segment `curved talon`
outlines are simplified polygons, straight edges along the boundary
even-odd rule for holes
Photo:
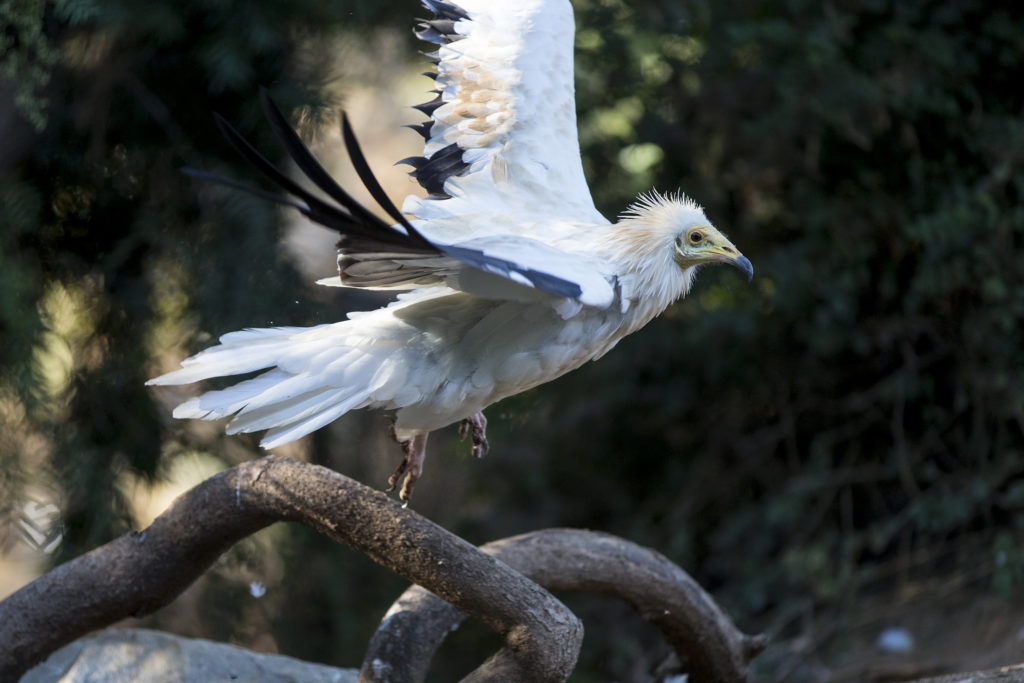
[[[389,487],[388,492],[393,491],[404,475],[399,495],[400,500],[407,506],[416,482],[422,474],[425,455],[425,450],[428,434],[417,434],[408,440],[399,442],[402,447],[404,454],[403,459],[388,480]]]
[[[393,473],[388,477],[388,488],[385,490],[390,493],[394,490],[398,482],[407,469],[408,467],[408,462],[404,457]]]
[[[486,432],[487,420],[482,411],[462,420],[459,426],[459,433],[464,439],[467,434],[470,434],[473,443],[472,454],[475,458],[479,459],[486,455],[489,450],[489,443],[486,437]]]

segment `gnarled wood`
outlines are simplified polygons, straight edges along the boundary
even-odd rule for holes
[[[470,677],[477,680],[507,676],[509,680],[564,681],[576,663],[583,631],[577,618],[547,591],[501,562],[384,495],[324,467],[269,457],[236,466],[211,478],[182,495],[144,531],[130,533],[54,569],[0,603],[0,680],[14,680],[57,648],[86,633],[126,617],[146,615],[171,601],[234,543],[277,520],[299,522],[349,546],[404,577],[431,590],[465,612],[482,620],[505,638],[507,646]]]
[[[657,625],[685,663],[692,681],[746,681],[748,662],[765,647],[765,638],[741,634],[703,589],[681,569],[659,553],[604,533],[566,529],[547,529],[489,543],[480,548],[548,589],[596,592],[623,599],[649,621]],[[366,683],[392,680],[423,681],[433,654],[445,636],[467,616],[419,586],[412,586],[393,605],[371,641],[359,679]]]

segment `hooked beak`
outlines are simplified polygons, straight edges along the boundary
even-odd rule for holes
[[[753,274],[753,268],[752,263],[735,248],[731,243],[726,240],[724,244],[708,244],[709,255],[708,260],[723,263],[738,269],[747,275],[748,282],[752,280]]]
[[[751,261],[744,256],[740,255],[734,258],[725,260],[724,262],[744,272],[747,276],[748,282],[752,280],[753,274],[753,267]]]

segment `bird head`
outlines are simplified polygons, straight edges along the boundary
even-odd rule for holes
[[[748,281],[753,278],[753,267],[750,261],[720,232],[705,219],[702,211],[698,210],[699,214],[682,226],[674,238],[675,261],[683,269],[707,263],[721,262],[733,266],[746,274]]]
[[[680,193],[660,194],[656,190],[641,195],[623,214],[619,224],[624,230],[617,231],[617,241],[632,243],[627,250],[640,255],[646,264],[672,262],[682,270],[692,274],[697,266],[709,263],[726,263],[744,272],[750,281],[753,274],[752,264],[707,218],[702,208],[691,199]],[[671,252],[671,262],[667,257]]]
[[[752,264],[706,217],[702,208],[680,192],[666,195],[653,191],[641,195],[622,215],[609,233],[603,253],[611,261],[617,263],[620,270],[620,283],[629,281],[627,296],[646,301],[651,312],[659,312],[670,303],[688,292],[698,269],[707,263],[725,263],[743,271],[750,280],[753,273]]]

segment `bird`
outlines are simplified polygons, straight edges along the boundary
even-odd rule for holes
[[[359,408],[383,409],[392,415],[391,434],[402,447],[403,458],[388,482],[406,505],[423,470],[428,434],[453,424],[472,439],[472,454],[481,458],[487,451],[485,407],[545,383],[600,357],[688,293],[701,266],[723,262],[753,278],[753,265],[706,216],[701,206],[681,192],[644,192],[612,222],[597,211],[583,172],[577,131],[573,71],[574,14],[569,0],[420,0],[433,17],[419,21],[413,33],[437,47],[428,57],[435,66],[433,99],[416,107],[428,120],[411,127],[424,138],[423,155],[403,160],[427,196],[408,195],[399,210],[376,180],[346,115],[341,113],[342,140],[360,180],[390,220],[384,220],[354,199],[321,166],[265,90],[259,94],[267,120],[294,164],[320,192],[311,192],[280,170],[220,116],[215,121],[231,145],[278,189],[273,191],[197,169],[185,169],[192,177],[247,191],[286,206],[339,233],[337,275],[317,281],[320,285],[390,292],[394,298],[377,309],[348,313],[346,320],[309,327],[250,328],[223,334],[218,344],[180,362],[182,368],[149,380],[148,385],[175,385],[256,372],[260,374],[220,390],[207,391],[175,407],[173,417],[206,420],[228,418],[227,434],[265,431],[260,446],[271,449],[296,440]]]

